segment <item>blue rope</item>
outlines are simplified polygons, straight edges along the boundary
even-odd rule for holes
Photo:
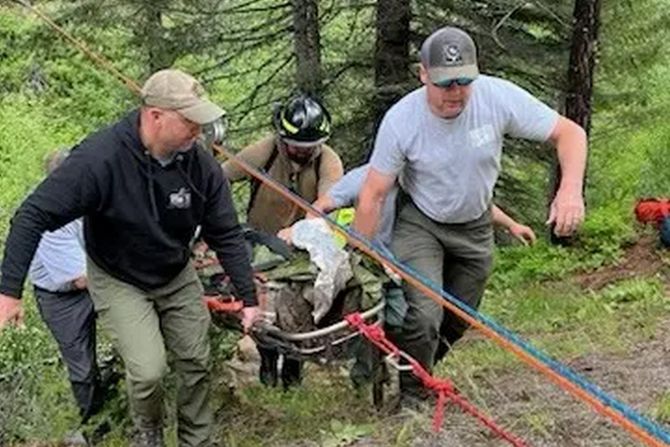
[[[670,443],[670,434],[663,429],[660,425],[646,418],[624,403],[610,396],[603,390],[579,375],[563,364],[555,360],[532,345],[510,330],[461,301],[451,294],[440,288],[430,280],[409,266],[397,260],[393,254],[383,246],[370,242],[352,229],[345,228],[338,224],[333,222],[341,229],[368,248],[381,254],[386,258],[397,268],[405,273],[414,277],[450,303],[490,328],[503,337],[530,355],[548,366],[555,372],[594,396],[603,404],[615,409],[630,421],[643,428],[650,434],[666,443]]]

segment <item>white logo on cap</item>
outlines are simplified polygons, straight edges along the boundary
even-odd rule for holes
[[[454,45],[450,45],[443,48],[443,54],[445,65],[456,65],[462,63],[462,59],[461,52],[458,46]]]

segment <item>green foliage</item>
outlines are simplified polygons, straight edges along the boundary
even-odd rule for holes
[[[612,202],[604,206],[593,210],[584,224],[578,243],[584,261],[577,267],[595,267],[614,262],[622,253],[621,248],[633,242],[636,236],[633,226],[631,208],[625,203]]]
[[[289,445],[299,439],[313,439],[335,446],[341,445],[347,439],[352,441],[371,432],[371,428],[368,424],[374,418],[374,412],[365,401],[358,398],[349,388],[345,378],[324,374],[313,368],[308,368],[305,386],[287,392],[277,389],[270,389],[260,386],[254,386],[243,389],[238,399],[224,399],[220,406],[220,415],[230,429],[234,423],[234,429],[222,430],[225,445],[240,447],[250,447],[270,445]],[[250,414],[254,415],[250,424],[248,418]]]
[[[24,328],[11,328],[3,332],[2,342],[0,344],[0,372],[10,374],[14,372],[20,373],[24,369],[39,368],[44,362],[51,363],[57,363],[57,357],[55,349],[55,343],[49,334],[32,304],[32,297],[25,297],[28,309]]]
[[[663,284],[657,279],[646,280],[638,278],[609,285],[599,293],[599,299],[602,301],[608,312],[621,311],[632,314],[638,311],[663,310],[663,306],[667,307],[670,303],[670,297],[666,297]]]
[[[372,424],[360,425],[348,423],[343,423],[339,420],[333,419],[330,423],[330,430],[327,432],[322,432],[323,436],[320,445],[324,447],[345,447],[351,445],[360,439],[370,435],[373,431]]]
[[[72,397],[65,369],[60,362],[55,342],[40,319],[31,296],[27,296],[23,301],[26,308],[25,328],[10,328],[3,331],[0,340],[0,426],[4,427],[0,434],[0,444],[16,441],[39,439],[47,440],[63,434],[76,423],[77,413]]]
[[[569,259],[570,250],[564,248],[551,246],[541,240],[537,245],[531,248],[527,247],[507,247],[496,252],[496,267],[490,282],[496,290],[516,289],[520,284],[531,281],[541,281],[551,279],[556,279],[567,274],[574,265],[573,259]]]
[[[27,50],[29,45],[28,38],[29,34],[34,28],[34,22],[30,20],[22,14],[9,14],[6,8],[0,6],[0,39],[4,44],[0,52],[0,82],[0,88],[4,95],[8,93],[17,91],[30,81],[30,77],[34,52],[27,51],[23,52],[11,50],[18,48],[24,48]],[[38,89],[42,86],[37,82],[33,87]]]
[[[236,345],[240,338],[239,332],[230,330],[222,330],[215,326],[213,326],[210,332],[211,344],[211,354],[213,362],[217,364],[229,359],[233,356],[236,348]]]
[[[616,261],[622,253],[622,246],[631,241],[634,235],[629,222],[622,222],[612,218],[605,212],[599,212],[588,219],[574,249],[554,246],[545,241],[540,241],[531,247],[519,246],[502,247],[496,251],[496,265],[491,280],[491,290],[495,292],[513,290],[525,283],[538,283],[549,280],[558,280],[572,273],[596,268]]]
[[[73,132],[65,126],[55,125],[43,112],[43,106],[39,101],[33,100],[17,95],[7,95],[0,102],[0,234],[4,235],[7,230],[6,226],[15,208],[28,192],[43,175],[43,162],[45,155],[50,151],[63,145],[72,144]]]
[[[666,423],[670,423],[670,392],[666,391],[658,400],[653,411],[654,417],[662,422]]]
[[[667,71],[667,65],[659,62],[667,59],[669,50],[665,43],[668,37],[670,18],[667,0],[642,0],[638,1],[603,2],[601,34],[605,36],[600,42],[600,53],[596,88],[597,108],[612,111],[629,123],[643,122],[652,117],[645,112],[658,95],[665,96],[662,77],[658,76],[658,70]],[[631,73],[635,73],[636,82],[631,83]]]

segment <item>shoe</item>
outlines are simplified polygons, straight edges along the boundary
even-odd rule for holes
[[[154,428],[150,429],[138,429],[133,437],[132,442],[132,447],[164,447],[163,433],[162,428]]]
[[[290,390],[288,389],[298,386],[302,383],[302,363],[300,360],[284,357],[282,366],[281,371],[281,379],[284,391]]]
[[[85,432],[85,436],[88,441],[90,445],[96,445],[102,442],[102,441],[107,434],[111,432],[111,426],[108,420],[104,420],[96,424]]]
[[[278,366],[278,353],[275,351],[259,348],[260,356],[261,360],[259,372],[259,378],[261,383],[266,386],[272,387],[276,387],[279,381]]]

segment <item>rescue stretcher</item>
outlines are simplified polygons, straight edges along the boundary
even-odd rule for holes
[[[274,349],[289,358],[316,363],[322,365],[354,358],[357,347],[366,342],[362,339],[358,330],[350,325],[345,319],[346,313],[359,312],[365,323],[381,328],[384,320],[385,301],[381,300],[368,309],[349,309],[345,311],[336,305],[324,319],[324,323],[315,329],[302,332],[289,332],[271,324],[265,324],[262,320],[255,324],[249,334],[259,347]],[[240,316],[243,305],[241,301],[234,298],[227,283],[218,288],[218,293],[205,294],[204,300],[209,310],[214,324],[222,328],[242,331]],[[367,351],[370,372],[369,383],[371,383],[373,403],[378,409],[383,403],[383,387],[388,377],[383,354],[378,350],[371,347]],[[257,272],[254,277],[258,287],[264,291],[267,280],[261,272]],[[216,259],[195,261],[196,270],[201,270],[215,263]],[[261,292],[261,303],[265,292]],[[226,277],[223,282],[229,281]]]

